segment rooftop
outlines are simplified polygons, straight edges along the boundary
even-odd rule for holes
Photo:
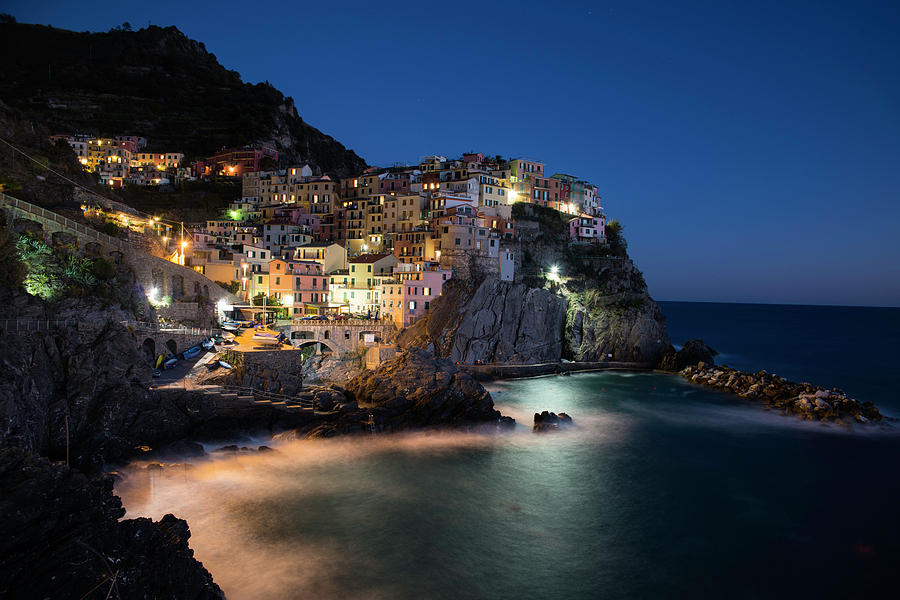
[[[392,256],[392,254],[388,253],[383,253],[379,254],[363,254],[351,259],[347,259],[349,263],[374,263],[387,257]]]

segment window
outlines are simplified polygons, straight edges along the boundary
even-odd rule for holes
[[[413,311],[416,310],[416,301],[409,301],[409,310]]]
[[[263,278],[264,277],[260,276],[258,278],[258,284],[262,284],[263,282]]]
[[[349,340],[351,332],[349,330],[345,330],[344,334],[345,340]]]
[[[429,287],[425,287],[423,291],[423,294],[427,296],[430,295],[431,295],[431,288]],[[427,307],[427,302],[426,304],[426,309]]]
[[[456,238],[455,241],[455,245],[459,246],[460,244],[460,238]]]

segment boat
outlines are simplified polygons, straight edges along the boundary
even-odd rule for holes
[[[214,346],[214,342],[211,340],[207,340],[200,343],[201,347],[207,350],[211,350]]]
[[[200,354],[203,349],[200,345],[196,345],[184,351],[183,355],[185,359],[195,358],[194,357]]]
[[[156,369],[160,369],[164,361],[164,355],[160,354],[157,358],[154,364],[154,368]]]
[[[164,362],[163,365],[164,369],[168,370],[169,369],[174,368],[174,366],[178,363],[178,359],[176,357],[172,357]]]
[[[218,363],[220,366],[226,369],[232,369],[233,367],[232,365],[225,361],[220,360]]]

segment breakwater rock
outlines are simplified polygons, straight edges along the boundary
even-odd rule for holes
[[[796,383],[779,376],[762,371],[755,373],[744,372],[724,366],[709,366],[701,361],[698,365],[687,367],[678,373],[691,382],[738,395],[742,398],[760,401],[787,414],[793,414],[805,419],[837,422],[852,421],[863,423],[881,421],[883,417],[872,402],[858,402],[837,389],[826,389],[807,383]]]
[[[534,418],[533,431],[539,433],[558,431],[562,428],[572,426],[574,423],[571,417],[567,414],[563,412],[557,414],[552,412],[545,411],[534,414]]]
[[[501,415],[494,407],[492,397],[480,383],[449,360],[436,358],[425,351],[408,351],[370,371],[361,374],[346,385],[345,392],[349,402],[336,408],[343,413],[338,425],[343,429],[373,425],[378,429],[398,430],[436,426],[465,426],[500,422]]]
[[[188,543],[190,533],[186,522],[169,514],[157,522],[144,518],[118,521],[125,513],[119,498],[113,495],[111,477],[91,478],[18,448],[0,449],[0,512],[3,516],[3,534],[0,538],[0,598],[187,598],[205,600],[225,598],[204,566],[195,559]]]

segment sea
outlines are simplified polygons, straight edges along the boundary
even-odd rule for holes
[[[116,486],[130,517],[174,514],[190,522],[192,549],[230,598],[450,599],[727,598],[896,598],[900,558],[900,424],[842,426],[803,421],[728,395],[692,385],[677,376],[647,373],[605,372],[502,381],[488,385],[498,408],[521,423],[512,433],[470,432],[392,435],[312,441],[288,439],[238,441],[271,445],[277,452],[202,459],[158,472],[131,465]],[[840,388],[857,399],[874,401],[885,414],[900,418],[900,309],[661,302],[670,335],[676,343],[700,337],[718,351],[717,363]],[[565,411],[577,424],[571,431],[538,435],[529,430],[534,411]]]

